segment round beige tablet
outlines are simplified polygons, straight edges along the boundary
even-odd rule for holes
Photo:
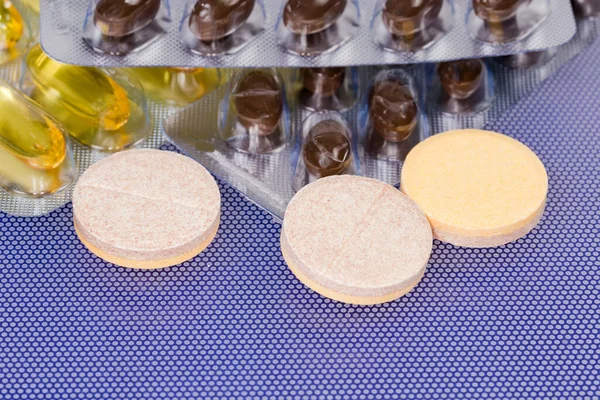
[[[208,246],[216,234],[220,219],[220,194],[217,184],[205,168],[191,159],[173,152],[154,150],[132,150],[115,154],[92,165],[80,178],[74,190],[73,199],[73,209],[75,229],[80,239],[89,250],[106,261],[125,267],[151,269],[179,264],[196,256]]]
[[[432,249],[432,232],[426,217],[417,205],[395,188],[374,179],[346,175],[323,178],[301,189],[290,202],[286,211],[281,236],[281,245],[283,256],[291,270],[299,280],[312,289],[329,298],[347,303],[368,305],[392,301],[407,293],[421,280]]]
[[[541,161],[532,151],[520,142],[502,134],[478,130],[455,130],[433,136],[417,145],[408,155],[403,167],[401,181],[401,190],[416,202],[426,214],[431,224],[435,238],[458,246],[469,247],[490,247],[499,246],[523,237],[535,227],[541,218],[545,207],[548,184],[547,173]]]

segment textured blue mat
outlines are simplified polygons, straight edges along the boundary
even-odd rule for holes
[[[279,225],[233,190],[223,185],[222,223],[217,239],[205,253],[192,261],[167,270],[148,272],[127,270],[104,263],[84,249],[75,236],[70,205],[43,218],[27,219],[0,216],[0,397],[4,399],[197,399],[202,398],[453,399],[522,398],[597,399],[600,392],[600,268],[599,251],[600,103],[600,41],[488,128],[512,135],[530,146],[545,162],[550,176],[549,203],[541,225],[525,238],[499,249],[469,250],[437,243],[424,280],[413,292],[396,302],[374,307],[356,307],[329,301],[306,289],[288,271],[278,250]]]

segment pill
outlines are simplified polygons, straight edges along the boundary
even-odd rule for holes
[[[249,71],[242,77],[233,90],[233,96],[239,122],[253,135],[264,136],[273,133],[277,128],[283,113],[283,91],[275,75],[269,71],[263,70]]]
[[[391,78],[378,81],[373,86],[370,97],[370,116],[375,132],[384,139],[391,142],[400,142],[410,137],[417,125],[418,119],[418,108],[414,97],[409,88],[400,82]]]
[[[388,302],[403,296],[416,286],[423,276],[432,248],[432,232],[426,217],[416,204],[394,187],[373,179],[348,175],[321,178],[299,190],[287,207],[281,234],[281,247],[284,258],[293,274],[305,285],[324,296],[341,302],[366,305]]]
[[[543,215],[548,187],[547,173],[540,159],[526,146],[514,139],[495,132],[468,129],[451,131],[432,136],[416,146],[407,156],[401,173],[401,190],[418,204],[427,216],[432,226],[435,238],[458,246],[469,247],[495,247],[514,241],[524,236],[535,227]]]
[[[174,106],[183,106],[198,100],[216,88],[221,83],[221,79],[218,69],[210,68],[141,67],[135,68],[128,68],[129,73],[133,74],[141,83],[148,98],[156,102]]]
[[[0,0],[0,51],[12,49],[23,35],[24,26],[22,16],[16,8],[10,1],[4,0]]]
[[[7,84],[0,81],[0,142],[0,184],[6,191],[34,197],[39,197],[53,193],[69,185],[74,178],[75,170],[71,158],[66,131],[63,126],[34,102]]]
[[[439,15],[443,5],[443,0],[425,0],[417,1],[395,0],[387,0],[382,11],[382,17],[384,25],[389,32],[406,40],[414,40],[416,36],[421,34]]]
[[[115,154],[94,164],[82,175],[75,188],[73,196],[73,214],[75,229],[82,243],[93,253],[104,260],[120,266],[147,269],[161,268],[179,264],[196,256],[210,244],[217,232],[220,218],[220,194],[217,184],[205,168],[191,159],[173,152],[146,149],[127,151]]]
[[[344,81],[346,68],[305,68],[301,71],[304,88],[313,94],[328,97],[335,95],[338,90],[342,87]]]
[[[94,24],[99,31],[106,36],[120,38],[132,34],[141,30],[153,22],[161,6],[161,0],[99,0],[94,11]]]
[[[303,148],[303,156],[306,168],[309,173],[316,178],[320,178],[344,173],[348,168],[352,161],[352,156],[350,140],[350,134],[344,126],[340,122],[333,120],[325,120],[318,123],[311,128],[305,140]]]
[[[318,33],[332,26],[342,15],[347,5],[347,0],[288,0],[283,12],[283,21],[286,27],[292,32],[305,35]]]
[[[206,41],[214,41],[230,35],[240,28],[249,18],[255,6],[255,0],[198,0],[192,10],[189,19],[189,26],[191,30],[199,40]]]
[[[443,89],[450,97],[461,100],[471,97],[480,87],[483,81],[484,73],[484,65],[482,61],[478,59],[470,59],[468,60],[460,60],[441,63],[438,67],[438,75]]]

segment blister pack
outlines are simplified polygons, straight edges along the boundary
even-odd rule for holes
[[[135,147],[158,148],[164,143],[159,122],[183,106],[202,97],[222,82],[219,71],[206,69],[105,69],[91,68],[62,64],[49,58],[37,45],[22,58],[0,67],[0,111],[0,130],[4,144],[0,146],[0,211],[16,216],[37,216],[47,214],[70,201],[74,184],[78,178],[90,165],[120,149]],[[21,133],[26,128],[32,135],[25,137]]]
[[[394,185],[398,185],[404,158],[412,147],[432,134],[452,129],[483,127],[486,122],[499,115],[563,64],[581,51],[597,36],[598,22],[581,20],[576,38],[560,48],[516,59],[495,58],[463,60],[434,64],[408,66],[404,68],[360,67],[269,70],[284,82],[281,92],[281,106],[267,105],[262,97],[271,90],[264,87],[254,93],[243,92],[256,115],[264,115],[270,126],[284,126],[288,133],[285,145],[277,138],[278,145],[264,152],[264,143],[270,143],[269,134],[262,135],[249,129],[247,122],[231,115],[236,107],[230,99],[239,95],[235,84],[221,86],[217,91],[163,121],[164,132],[172,143],[243,193],[252,201],[281,220],[289,201],[299,188],[321,177],[339,174],[357,174],[375,178]],[[242,127],[242,135],[235,138],[227,134],[237,124]],[[250,77],[254,70],[237,73]],[[282,109],[274,116],[272,111]]]
[[[43,49],[54,58],[65,63],[109,67],[119,66],[240,67],[264,68],[271,67],[329,67],[353,65],[382,65],[433,62],[504,55],[543,50],[564,44],[573,36],[576,30],[571,3],[564,0],[505,0],[492,2],[480,0],[428,0],[416,1],[392,0],[138,0],[134,2],[122,0],[42,0],[41,27]]]

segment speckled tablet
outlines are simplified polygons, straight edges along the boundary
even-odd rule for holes
[[[525,145],[507,136],[493,132],[477,130],[455,130],[436,135],[418,144],[408,155],[403,167],[401,179],[401,190],[416,202],[424,211],[432,226],[434,238],[462,247],[495,247],[514,241],[526,235],[537,225],[543,215],[548,187],[547,173],[540,159]]]
[[[432,232],[426,217],[416,204],[394,187],[373,179],[355,176],[345,175],[323,178],[301,189],[290,202],[285,214],[281,236],[282,253],[290,269],[300,281],[317,292],[332,299],[353,304],[376,304],[394,300],[409,292],[422,279],[432,248]]]
[[[151,269],[175,265],[195,257],[208,246],[216,234],[220,219],[220,194],[217,184],[205,168],[191,159],[172,152],[144,149],[117,153],[94,164],[81,176],[75,188],[73,196],[73,211],[75,228],[80,239],[89,250],[106,261],[125,267]]]

